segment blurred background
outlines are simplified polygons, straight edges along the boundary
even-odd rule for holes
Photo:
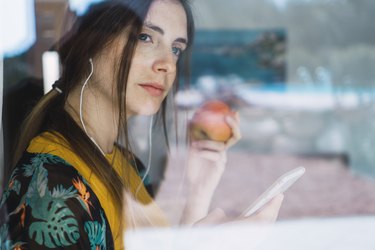
[[[372,117],[375,112],[375,33],[373,29],[375,6],[374,0],[233,0],[192,0],[197,29],[192,62],[192,77],[189,87],[185,86],[171,99],[168,120],[170,135],[170,151],[164,141],[161,128],[158,124],[154,125],[151,142],[148,133],[150,117],[137,117],[130,119],[133,149],[146,166],[150,164],[151,180],[157,192],[156,199],[173,223],[177,223],[184,201],[185,146],[187,125],[195,110],[206,100],[215,99],[223,100],[240,113],[243,139],[229,151],[228,165],[212,202],[212,207],[222,207],[230,216],[237,216],[281,174],[298,166],[304,166],[307,172],[286,194],[279,218],[281,225],[294,225],[301,222],[307,226],[317,222],[323,227],[329,223],[331,232],[339,228],[340,235],[333,236],[329,234],[319,235],[322,244],[314,249],[332,249],[327,246],[340,246],[340,238],[345,236],[348,241],[344,247],[334,249],[374,249],[375,242],[361,232],[375,225],[375,122]],[[10,149],[20,123],[27,112],[44,93],[43,86],[48,68],[43,68],[42,57],[69,28],[76,17],[84,13],[88,5],[95,1],[41,0],[5,0],[0,3],[0,53],[1,57],[0,70],[2,77],[1,91],[3,99],[1,130],[3,134],[1,163],[9,161]],[[5,182],[10,170],[2,168],[1,185]],[[364,219],[369,223],[362,227],[363,223]],[[149,164],[150,148],[151,144],[151,161]]]

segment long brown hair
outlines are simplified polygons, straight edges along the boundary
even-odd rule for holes
[[[28,145],[31,139],[44,131],[56,132],[57,136],[61,135],[69,144],[72,150],[91,168],[92,172],[100,178],[107,187],[115,202],[122,208],[123,200],[123,190],[128,188],[119,175],[86,134],[63,108],[70,92],[86,78],[89,73],[89,59],[99,53],[126,29],[128,36],[127,42],[124,46],[118,67],[116,79],[116,85],[119,114],[118,127],[118,137],[125,141],[124,150],[124,156],[132,157],[129,143],[126,116],[126,95],[127,81],[133,56],[142,27],[145,18],[153,0],[112,0],[93,5],[86,14],[78,19],[69,33],[62,38],[58,47],[62,68],[62,74],[58,86],[63,91],[61,95],[55,90],[50,91],[40,100],[23,123],[23,127],[15,151],[12,164],[14,166]],[[189,70],[190,52],[194,34],[194,25],[192,13],[187,0],[175,0],[184,7],[188,22],[188,47],[179,59],[174,92],[178,87],[178,83],[181,78],[181,74],[185,72],[185,82],[189,81]],[[165,113],[166,101],[165,99],[159,112],[165,129]]]

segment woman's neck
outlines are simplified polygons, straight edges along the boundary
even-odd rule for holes
[[[74,120],[87,134],[104,154],[112,153],[117,136],[117,121],[114,114],[113,106],[101,98],[100,95],[94,95],[92,91],[88,88],[83,92],[82,105],[82,112],[80,117],[80,89],[76,89],[71,92],[64,107]]]

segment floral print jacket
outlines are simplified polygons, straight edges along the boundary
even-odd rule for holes
[[[99,201],[84,178],[78,173],[76,169],[60,157],[44,153],[30,153],[26,152],[21,159],[14,170],[0,200],[0,250],[7,249],[113,249],[114,245],[109,224]]]

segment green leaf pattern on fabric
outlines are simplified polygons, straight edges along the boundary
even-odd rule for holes
[[[52,201],[50,206],[45,207],[43,206],[39,214],[45,214],[45,220],[40,222],[33,222],[29,229],[29,236],[35,240],[38,244],[42,245],[42,244],[50,248],[56,247],[67,246],[76,243],[80,236],[79,234],[78,223],[70,209],[62,202],[58,201]]]
[[[8,226],[9,225],[5,224],[0,227],[0,250],[4,250],[11,249],[11,242],[12,241],[8,240]]]
[[[14,171],[10,177],[7,188],[5,189],[1,198],[0,205],[0,207],[2,207],[12,191],[16,192],[17,195],[19,195],[21,187],[21,183],[17,180],[15,179],[16,177],[17,171]]]
[[[31,159],[31,164],[25,164],[23,165],[23,169],[24,173],[23,173],[25,177],[28,177],[32,176],[37,168],[44,165],[46,163],[51,164],[55,164],[62,163],[62,164],[70,166],[71,165],[61,158],[57,156],[48,154],[37,154],[36,156]]]
[[[31,166],[27,166],[28,174],[32,172],[33,174],[25,199],[27,205],[31,207],[31,212],[33,217],[39,220],[38,222],[34,222],[30,225],[29,232],[29,237],[36,241],[39,245],[44,245],[51,248],[68,246],[76,243],[80,236],[79,233],[78,223],[72,212],[65,203],[66,199],[74,196],[73,186],[66,190],[61,186],[57,186],[51,193],[48,189],[47,185],[48,181],[48,171],[43,167],[44,163],[57,163],[55,156],[46,154],[38,154],[33,160]]]
[[[75,198],[77,193],[77,191],[72,185],[70,188],[66,189],[61,185],[57,185],[59,186],[54,187],[52,191],[51,196],[56,199],[60,199],[65,200],[69,198]]]
[[[52,190],[50,190],[48,184],[49,180],[48,175],[48,171],[45,164],[60,164],[72,166],[60,157],[48,154],[36,154],[29,160],[30,164],[25,164],[20,168],[16,168],[11,177],[8,186],[4,191],[1,200],[0,208],[1,209],[13,191],[20,196],[22,178],[29,178],[27,191],[23,190],[22,196],[17,199],[18,204],[16,208],[9,212],[8,216],[19,214],[21,221],[17,227],[23,226],[24,216],[26,206],[33,219],[29,221],[28,226],[24,228],[29,238],[33,240],[42,247],[53,248],[63,248],[76,244],[80,238],[79,224],[74,213],[69,207],[66,200],[79,197],[77,189],[74,186],[54,185],[49,184]],[[102,210],[98,210],[101,218],[96,217],[98,221],[85,221],[83,225],[85,232],[87,233],[91,249],[106,249],[107,245],[107,221]],[[7,249],[22,249],[28,243],[20,241],[14,243],[10,240],[9,233],[9,225],[11,229],[13,227],[6,223],[0,226],[0,250]],[[80,198],[79,200],[82,207],[87,211],[87,205]],[[79,177],[84,184],[90,186],[84,178]]]
[[[84,227],[84,228],[88,235],[90,243],[90,249],[93,250],[99,249],[97,247],[100,249],[105,249],[106,244],[105,237],[106,227],[104,217],[102,212],[100,213],[103,223],[101,224],[96,221],[91,221],[85,222]]]
[[[11,240],[7,239],[9,238],[8,236],[9,228],[7,224],[3,224],[0,228],[0,250],[18,249],[21,249],[16,247],[21,247],[27,243],[23,242],[19,241],[13,244]]]

